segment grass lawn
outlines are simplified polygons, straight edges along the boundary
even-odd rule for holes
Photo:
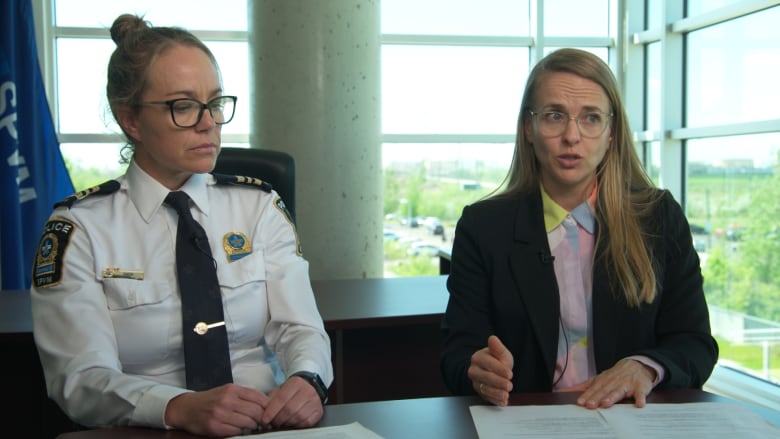
[[[716,337],[720,351],[720,359],[727,360],[739,364],[746,369],[748,369],[757,376],[764,377],[763,359],[763,346],[758,344],[741,344],[731,343],[723,339]],[[769,371],[772,382],[780,383],[780,342],[770,343],[769,350]]]

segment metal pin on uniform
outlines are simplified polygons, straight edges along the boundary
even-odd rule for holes
[[[210,324],[206,324],[205,322],[198,322],[193,329],[194,332],[199,335],[203,335],[207,333],[209,329],[217,327],[224,326],[225,322],[223,321]]]

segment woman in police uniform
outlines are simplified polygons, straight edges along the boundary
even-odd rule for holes
[[[109,62],[107,96],[113,114],[127,138],[131,159],[125,175],[62,201],[55,208],[44,231],[34,265],[33,306],[34,333],[46,377],[48,393],[74,421],[87,426],[132,425],[180,429],[199,434],[226,436],[269,426],[305,427],[315,425],[322,416],[328,386],[332,381],[330,343],[314,301],[306,261],[302,258],[294,225],[275,191],[255,179],[217,178],[211,173],[220,150],[221,125],[232,119],[236,97],[223,95],[220,73],[215,58],[206,46],[190,33],[179,28],[153,27],[137,16],[123,15],[115,20],[110,32],[117,46]],[[186,387],[180,286],[176,274],[178,212],[163,202],[171,191],[185,192],[191,200],[191,214],[204,230],[216,269],[225,320],[208,326],[223,326],[227,336],[232,383],[194,392]]]

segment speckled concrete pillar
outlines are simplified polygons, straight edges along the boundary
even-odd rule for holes
[[[251,137],[253,147],[283,150],[292,154],[296,161],[296,210],[298,229],[312,279],[374,278],[383,276],[381,133],[380,7],[379,0],[249,0],[253,119]]]

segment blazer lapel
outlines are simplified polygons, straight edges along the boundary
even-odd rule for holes
[[[518,295],[528,311],[529,319],[539,346],[542,351],[547,370],[552,374],[557,356],[557,350],[559,318],[559,294],[552,260],[548,256],[550,252],[544,222],[540,192],[531,195],[520,197],[515,221],[514,240],[509,260],[510,267]]]

